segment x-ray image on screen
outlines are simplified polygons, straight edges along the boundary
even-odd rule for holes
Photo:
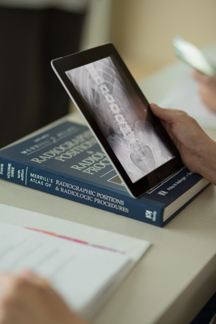
[[[93,115],[98,125],[118,159],[133,183],[137,181],[141,178],[174,157],[163,142],[158,136],[152,124],[148,118],[147,108],[140,99],[133,88],[120,69],[117,62],[111,56],[65,72],[67,76],[86,103],[90,111]]]

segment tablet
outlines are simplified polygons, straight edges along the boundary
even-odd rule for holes
[[[113,44],[106,44],[101,46],[64,57],[52,60],[51,65],[70,97],[81,113],[103,149],[106,153],[124,184],[132,196],[138,197],[171,175],[182,167],[182,163],[178,152],[159,120],[152,114],[149,104],[118,53]]]
[[[178,36],[177,36],[173,38],[173,43],[175,54],[182,60],[198,71],[209,76],[216,76],[216,68],[211,64],[200,50],[192,44],[186,41],[182,38]]]

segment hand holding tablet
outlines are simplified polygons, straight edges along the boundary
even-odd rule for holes
[[[118,53],[112,43],[101,46],[68,56],[53,60],[51,64],[55,72],[73,101],[83,116],[102,147],[111,161],[118,174],[131,194],[136,198],[165,179],[182,167],[182,163],[178,152],[159,120],[151,111],[149,104]]]

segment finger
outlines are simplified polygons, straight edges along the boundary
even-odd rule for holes
[[[172,128],[178,114],[179,113],[184,113],[184,112],[173,109],[169,109],[161,108],[157,105],[155,104],[150,104],[152,111],[161,121],[161,122],[168,133],[171,139],[174,143],[176,145],[177,145],[177,141],[176,137],[173,133]]]
[[[160,117],[163,113],[162,110],[163,109],[154,103],[151,103],[150,106],[152,111],[156,116],[160,118]]]
[[[203,83],[207,84],[211,79],[211,77],[204,74],[197,70],[192,70],[192,74],[191,72],[193,78],[197,81],[201,83]]]
[[[3,291],[7,289],[8,286],[10,286],[12,281],[14,280],[15,276],[9,273],[3,272],[1,273],[0,274],[0,286]]]
[[[182,114],[187,114],[182,111],[174,109],[170,109],[162,108],[155,104],[151,103],[150,106],[152,110],[152,111],[157,117],[166,122],[171,124],[175,122],[177,117],[177,115]]]
[[[36,285],[41,287],[42,288],[46,288],[51,286],[49,281],[46,279],[39,276],[32,271],[28,269],[22,269],[19,275],[21,277]]]

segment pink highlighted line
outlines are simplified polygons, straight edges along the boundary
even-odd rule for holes
[[[78,243],[85,244],[85,245],[89,245],[90,244],[84,241],[79,240],[68,237],[63,236],[59,235],[56,235],[56,237],[62,238],[68,240]]]
[[[76,243],[87,245],[91,246],[92,247],[98,248],[106,250],[113,252],[124,254],[125,254],[124,252],[113,249],[98,245],[92,244],[90,244],[87,242],[80,240],[56,234],[51,232],[38,229],[27,227],[25,227],[25,229],[32,230],[38,232],[39,232],[56,237],[68,240],[68,241],[72,241]]]

